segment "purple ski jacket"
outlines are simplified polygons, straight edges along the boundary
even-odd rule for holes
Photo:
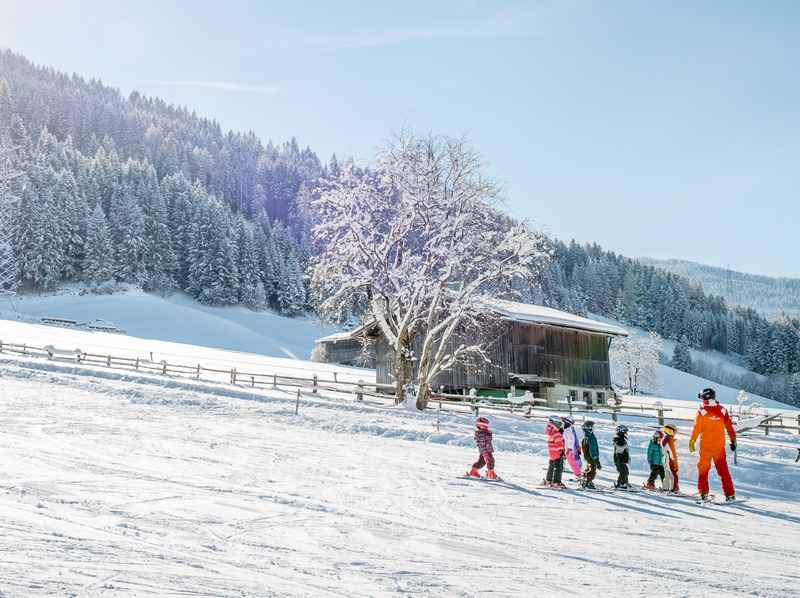
[[[475,441],[481,454],[493,454],[492,436],[492,432],[488,430],[476,430],[474,434]]]

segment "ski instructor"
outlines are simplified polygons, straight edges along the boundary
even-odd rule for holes
[[[700,451],[698,463],[698,489],[702,499],[707,500],[709,496],[709,485],[708,478],[712,461],[721,480],[722,486],[726,501],[735,500],[735,492],[726,457],[726,429],[730,442],[731,451],[736,451],[736,435],[731,418],[727,411],[716,399],[715,389],[706,388],[697,396],[703,401],[697,414],[689,443],[689,449],[692,454],[696,451],[696,440],[700,437]]]

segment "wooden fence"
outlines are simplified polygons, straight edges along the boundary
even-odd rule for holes
[[[59,350],[52,346],[39,347],[27,344],[11,343],[0,340],[0,353],[13,354],[58,361],[186,379],[228,383],[233,385],[261,389],[296,388],[298,393],[296,409],[299,409],[300,392],[304,390],[316,395],[322,392],[353,396],[355,401],[361,401],[366,397],[393,402],[395,386],[361,381],[341,381],[337,372],[332,372],[329,379],[315,374],[309,377],[240,370],[236,366],[228,369],[206,367],[201,365],[178,364],[137,357],[123,357],[106,354]],[[437,428],[439,424],[439,415],[443,409],[477,414],[482,410],[518,415],[530,419],[543,419],[554,413],[567,413],[571,415],[610,414],[612,422],[617,423],[622,416],[650,420],[662,427],[666,420],[692,422],[694,418],[680,418],[668,414],[673,410],[664,406],[633,403],[594,405],[568,398],[555,404],[539,396],[504,398],[479,397],[474,393],[470,395],[449,394],[441,390],[433,393],[430,408],[437,410]],[[766,436],[774,429],[800,433],[800,413],[795,423],[787,424],[782,416],[762,426]]]

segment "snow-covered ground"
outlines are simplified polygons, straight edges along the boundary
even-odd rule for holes
[[[8,319],[54,317],[83,321],[103,320],[114,324],[131,335],[147,339],[193,344],[216,348],[290,358],[308,359],[315,340],[336,330],[310,318],[285,318],[270,312],[257,312],[241,307],[212,307],[201,304],[183,294],[177,293],[167,297],[149,294],[133,288],[110,295],[78,294],[80,287],[67,287],[57,294],[40,296],[21,296],[14,299],[13,306],[8,300],[0,299],[0,317]]]
[[[800,467],[793,462],[796,450],[743,441],[734,475],[738,492],[752,500],[736,506],[697,505],[690,500],[647,494],[557,492],[537,488],[547,462],[541,422],[492,414],[498,470],[507,482],[495,485],[458,478],[474,458],[471,416],[444,413],[437,433],[434,412],[416,413],[385,403],[304,395],[297,415],[292,391],[255,391],[226,385],[96,369],[26,357],[0,356],[0,455],[5,473],[0,488],[0,588],[5,596],[55,595],[358,596],[411,595],[434,596],[599,596],[796,596],[800,573]],[[648,428],[633,427],[633,481],[642,482]],[[611,482],[610,426],[600,424],[604,486]],[[683,487],[690,491],[694,473],[691,455],[681,452]],[[100,335],[34,326],[51,332],[52,345],[66,344],[60,334]],[[132,338],[105,334],[112,343],[136,342]],[[301,366],[300,362],[274,359],[271,365]]]

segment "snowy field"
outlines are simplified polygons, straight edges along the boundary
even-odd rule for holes
[[[79,294],[79,287],[67,286],[57,294],[40,296],[22,296],[14,299],[13,306],[8,300],[0,299],[0,318],[7,319],[53,317],[83,321],[102,320],[113,323],[130,335],[146,339],[192,344],[221,349],[257,353],[270,356],[308,359],[315,339],[336,331],[311,318],[285,318],[270,312],[255,312],[243,307],[212,307],[201,304],[180,292],[166,297],[146,293],[134,288],[111,295]]]
[[[458,479],[474,457],[470,416],[444,415],[437,434],[432,413],[421,414],[386,405],[304,396],[297,416],[293,392],[252,392],[227,386],[84,368],[34,359],[1,357],[0,458],[5,466],[0,498],[0,588],[5,596],[112,596],[119,595],[186,596],[539,596],[797,596],[800,579],[800,469],[791,450],[750,444],[742,446],[739,465],[732,468],[739,492],[752,500],[737,506],[697,505],[690,500],[646,494],[557,492],[537,488],[547,462],[541,422],[493,416],[499,473],[508,481],[497,485]],[[632,432],[633,482],[642,482],[647,431]],[[599,427],[604,467],[599,482],[611,483],[610,427]],[[681,454],[683,475],[694,478],[689,454]]]

